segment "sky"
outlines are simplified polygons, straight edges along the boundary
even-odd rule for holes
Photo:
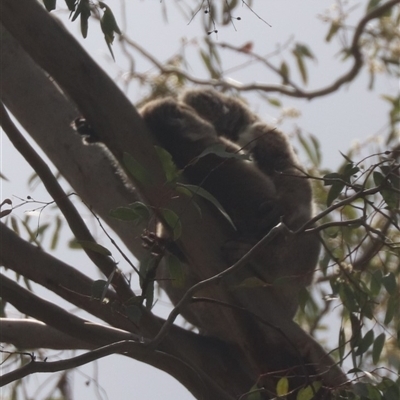
[[[211,38],[219,43],[227,42],[237,46],[250,42],[254,42],[254,51],[260,54],[268,54],[274,51],[278,43],[284,43],[293,36],[296,42],[307,43],[319,59],[308,63],[310,80],[308,90],[324,87],[349,68],[349,63],[340,63],[337,52],[340,47],[335,42],[328,46],[324,40],[328,27],[317,17],[334,4],[331,0],[253,0],[254,13],[245,7],[239,8],[234,14],[242,19],[225,27],[218,26],[218,33]],[[368,75],[364,72],[350,85],[342,87],[339,91],[324,98],[307,102],[288,98],[282,98],[285,107],[297,107],[301,114],[299,118],[286,121],[282,127],[291,134],[300,125],[305,134],[314,134],[321,143],[324,167],[335,168],[341,161],[340,151],[345,152],[352,143],[378,137],[384,125],[389,108],[379,95],[398,92],[398,83],[378,76],[374,93],[368,90]],[[205,72],[198,55],[199,45],[204,41],[200,27],[203,16],[200,12],[192,21],[180,13],[173,0],[128,0],[123,8],[120,0],[110,0],[105,3],[110,5],[123,32],[162,62],[180,49],[181,37],[198,45],[187,46],[188,62],[192,76],[206,78]],[[190,400],[194,397],[171,377],[144,364],[119,356],[113,356],[82,368],[71,377],[76,398],[95,399],[173,399]],[[111,59],[99,26],[94,22],[90,23],[88,39],[80,37],[79,24],[68,21],[68,12],[59,10],[53,14],[61,19],[95,60],[124,88],[121,75],[129,66],[118,45],[113,46],[116,62]],[[14,196],[26,197],[31,191],[25,183],[32,172],[15,152],[2,132],[1,137],[1,172],[8,178],[8,182],[0,181],[1,199]],[[257,66],[246,69],[233,71],[230,78],[243,83],[261,82],[266,83],[277,83],[277,78],[273,74]],[[280,110],[261,101],[256,93],[244,93],[252,109],[269,122],[277,122]],[[73,265],[89,264],[82,254],[61,248],[54,254]],[[244,59],[235,53],[222,50],[223,64],[226,69],[240,65]],[[134,84],[125,92],[132,102],[136,102],[147,93],[147,89]],[[47,381],[45,388],[51,388],[56,379],[50,376],[32,376],[29,381],[31,390],[41,382]],[[135,59],[136,71],[146,72],[153,69],[149,63],[138,55]],[[165,316],[171,308],[165,299],[159,303],[159,313]],[[47,199],[48,196],[40,186],[32,193],[37,198]],[[196,10],[201,1],[186,1]],[[51,212],[43,216],[42,222],[51,221],[52,216]],[[46,291],[42,291],[44,298],[57,299]],[[163,5],[167,8],[168,22],[163,17]],[[355,11],[355,18],[364,8],[362,1],[360,9]],[[279,65],[282,55],[271,60]],[[45,389],[34,398],[42,399]],[[16,210],[16,215],[22,217],[23,210]],[[300,79],[293,65],[294,78]],[[66,352],[57,356],[66,357],[72,354]],[[63,232],[64,238],[70,238],[69,232]],[[59,9],[64,8],[63,2],[59,0]],[[360,4],[353,1],[349,0],[349,4]],[[96,387],[95,380],[101,385]],[[269,26],[258,17],[268,22]]]

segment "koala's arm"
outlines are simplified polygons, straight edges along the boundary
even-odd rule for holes
[[[206,149],[215,144],[224,144],[229,152],[235,152],[239,148],[230,142],[219,137],[213,125],[203,119],[189,106],[170,98],[151,102],[140,111],[146,124],[152,132],[159,144],[171,154],[178,168],[184,169],[184,174],[190,183],[201,186],[208,191],[219,201],[230,216],[240,232],[254,232],[261,225],[268,229],[278,223],[281,214],[278,210],[276,190],[272,180],[251,163],[237,158],[230,158],[224,159],[212,154],[202,157],[194,163],[192,161]]]
[[[312,217],[313,206],[312,197],[312,190],[310,182],[302,171],[302,167],[294,153],[292,148],[285,135],[279,129],[274,129],[263,123],[257,123],[250,126],[246,131],[241,134],[241,143],[245,142],[250,143],[249,150],[258,167],[272,179],[277,189],[278,197],[284,211],[284,216],[283,220],[290,229],[295,230],[299,228]]]

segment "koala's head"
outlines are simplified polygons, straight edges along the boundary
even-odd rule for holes
[[[190,106],[204,119],[210,122],[216,129],[218,135],[225,136],[230,139],[236,141],[240,133],[250,124],[254,123],[258,119],[250,111],[243,102],[236,98],[225,95],[211,89],[188,90],[182,96],[181,101]]]
[[[213,125],[202,118],[189,105],[179,102],[172,98],[166,98],[164,99],[152,101],[139,110],[147,126],[152,132],[158,144],[172,154],[177,165],[181,168],[183,167],[206,148],[220,142]]]

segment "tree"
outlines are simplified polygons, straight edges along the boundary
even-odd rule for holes
[[[6,276],[1,278],[1,298],[25,314],[42,321],[44,325],[27,320],[3,322],[2,341],[24,348],[68,348],[93,350],[75,358],[56,363],[34,361],[1,377],[5,384],[34,372],[65,370],[112,353],[122,353],[166,371],[189,389],[196,398],[272,398],[277,394],[301,398],[346,396],[350,398],[394,398],[399,393],[398,384],[389,372],[377,383],[366,383],[356,377],[372,362],[377,364],[384,347],[387,353],[398,346],[395,340],[399,320],[398,309],[398,159],[395,128],[399,115],[398,99],[387,98],[393,105],[385,150],[367,158],[371,165],[362,166],[353,151],[346,155],[343,167],[337,172],[319,174],[318,148],[315,141],[303,139],[303,145],[314,164],[307,176],[314,181],[317,201],[327,205],[314,219],[324,243],[319,281],[330,281],[331,298],[339,295],[343,309],[343,326],[340,331],[337,358],[341,362],[349,355],[353,360],[356,385],[347,385],[343,374],[321,347],[294,322],[281,319],[279,314],[259,323],[249,333],[241,317],[252,315],[246,304],[236,303],[225,286],[215,284],[222,277],[217,273],[228,274],[219,257],[219,248],[228,235],[228,229],[204,208],[199,229],[189,230],[189,221],[197,216],[193,210],[180,215],[182,233],[177,242],[194,264],[196,275],[187,270],[185,286],[178,287],[171,297],[176,306],[166,321],[152,315],[154,271],[144,261],[148,254],[137,238],[148,223],[140,205],[146,203],[159,216],[169,195],[164,172],[159,163],[146,128],[134,107],[60,25],[48,16],[38,2],[2,0],[3,47],[2,72],[7,78],[2,83],[2,101],[46,153],[58,170],[93,212],[104,220],[141,262],[142,295],[136,296],[108,250],[97,244],[68,196],[61,188],[48,167],[24,139],[3,107],[1,113],[2,127],[17,149],[33,167],[67,221],[75,237],[89,257],[106,278],[95,282],[76,269],[54,258],[23,239],[2,223],[0,260],[5,267],[49,289],[66,300],[106,322],[109,326],[85,324],[84,320],[40,298]],[[355,78],[364,64],[366,53],[397,73],[395,42],[399,0],[383,3],[372,1],[353,33],[351,44],[343,53],[354,61],[351,69],[324,89],[309,92],[294,83],[285,61],[277,68],[259,57],[283,81],[282,85],[236,85],[226,80],[220,70],[217,45],[208,40],[209,52],[201,54],[212,78],[204,81],[190,77],[179,65],[162,65],[148,56],[159,69],[161,78],[153,93],[155,97],[169,91],[168,77],[173,76],[184,82],[213,85],[228,90],[258,90],[307,99],[328,95]],[[224,341],[187,331],[172,324],[176,316],[184,310],[190,300],[204,306],[230,341]],[[115,174],[113,165],[102,149],[82,146],[81,140],[71,132],[71,123],[80,113],[84,116],[111,153],[109,157],[125,167],[137,190],[129,190]],[[256,374],[257,361],[243,357],[242,349],[272,323],[272,330],[283,332],[281,345],[275,349],[257,349],[272,354],[268,369]],[[298,321],[312,333],[323,315],[331,309],[328,302],[323,307],[306,293]],[[307,81],[306,60],[315,57],[306,45],[294,44],[293,53],[303,80]],[[345,20],[334,19],[326,39],[346,32]],[[84,33],[91,13],[81,11],[88,1],[78,3]],[[132,227],[117,213],[134,214],[139,223]],[[231,50],[258,57],[247,47],[225,46]],[[388,370],[393,371],[399,358],[386,356]],[[290,361],[277,372],[274,357]],[[230,7],[222,9],[225,22],[231,23]],[[30,100],[35,97],[35,114],[25,102]],[[177,215],[180,205],[176,200],[170,208]],[[387,332],[381,333],[368,321],[374,321]],[[111,32],[105,29],[106,42],[111,46]],[[216,21],[211,17],[205,20],[212,28]],[[347,320],[351,325],[351,336],[346,335]],[[217,15],[217,10],[208,9],[206,14]],[[11,210],[7,208],[1,215],[8,217]],[[25,335],[35,329],[40,335]],[[339,270],[332,273],[332,264]],[[369,28],[370,21],[378,22]],[[386,335],[392,339],[384,343]]]

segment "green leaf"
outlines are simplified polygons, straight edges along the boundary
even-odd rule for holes
[[[107,291],[108,286],[108,282],[104,280],[97,280],[93,282],[91,289],[91,295],[92,299],[94,299],[102,301],[104,296],[103,294],[106,289]]]
[[[80,0],[75,12],[70,20],[75,21],[78,17],[80,14],[80,18],[81,32],[83,37],[85,38],[87,37],[88,27],[88,20],[91,14],[89,0]]]
[[[399,300],[397,296],[390,296],[388,300],[384,322],[385,325],[387,325],[391,322],[398,311],[399,309]]]
[[[315,396],[315,394],[319,391],[322,386],[322,382],[318,381],[315,381],[310,385],[300,389],[297,395],[296,400],[312,400]]]
[[[56,218],[56,224],[54,232],[52,238],[50,246],[51,250],[52,250],[56,249],[58,242],[62,225],[62,220],[58,215]]]
[[[373,179],[376,186],[378,186],[382,184],[382,181],[383,183],[385,179],[383,175],[383,174],[378,171],[374,171],[373,174]]]
[[[108,6],[103,2],[99,1],[99,5],[103,10],[104,8],[104,14],[101,20],[103,25],[103,26],[107,32],[114,32],[120,34],[121,34],[121,32],[118,26],[115,18],[109,6]],[[102,32],[106,33],[104,30]]]
[[[353,161],[349,158],[350,157],[344,154],[345,153],[340,152],[340,153],[345,160],[348,161],[348,162],[353,164]]]
[[[345,183],[341,182],[337,182],[333,183],[331,188],[328,193],[327,200],[327,207],[328,207],[332,204],[334,200],[338,198],[342,191],[345,186]]]
[[[359,356],[365,353],[372,344],[374,340],[374,333],[372,329],[370,330],[369,330],[361,340],[358,347],[357,351],[355,353],[356,356]]]
[[[267,285],[266,282],[265,282],[259,278],[254,276],[253,276],[243,280],[239,285],[235,286],[235,289],[243,288],[250,289],[263,287],[264,289]]]
[[[0,218],[2,218],[10,214],[11,214],[12,210],[11,208],[9,209],[5,209],[7,210],[0,211]]]
[[[175,190],[179,193],[180,193],[185,196],[191,198],[193,198],[193,193],[190,189],[185,187],[185,184],[181,183],[177,183]]]
[[[333,21],[331,25],[327,35],[325,39],[327,41],[325,42],[330,42],[333,37],[334,37],[341,27],[341,25],[339,22],[335,21]]]
[[[351,289],[347,283],[343,283],[340,285],[339,294],[341,299],[344,305],[349,311],[354,312],[358,312],[359,308],[357,303],[355,294],[353,290]]]
[[[47,11],[49,11],[49,12],[55,9],[56,7],[56,0],[43,0],[43,2]]]
[[[154,270],[156,265],[155,262],[156,262],[154,257],[150,254],[146,254],[140,261],[139,264],[139,268],[140,278],[139,283],[141,288],[143,289],[143,285],[145,284],[146,279],[148,279],[150,274],[155,271]]]
[[[101,245],[95,242],[83,240],[78,240],[78,243],[84,248],[98,253],[107,256],[111,256],[112,254],[108,249]]]
[[[153,179],[150,173],[140,164],[135,160],[135,158],[128,153],[125,152],[123,156],[123,164],[129,174],[138,182],[144,185],[150,185],[153,183]]]
[[[17,222],[18,220],[13,216],[11,216],[11,226],[14,232],[19,236],[20,236],[20,232],[18,222]]]
[[[213,79],[217,79],[221,76],[220,75],[216,69],[215,69],[213,64],[212,59],[206,51],[202,50],[200,50],[200,55],[205,65],[205,66]]]
[[[247,395],[245,396],[246,400],[262,400],[260,387],[259,389],[256,383],[249,391]]]
[[[398,291],[396,279],[395,275],[391,272],[389,272],[389,273],[384,276],[383,275],[382,282],[383,284],[388,293],[392,296],[396,295]]]
[[[381,1],[382,0],[370,0],[368,3],[367,8],[367,12],[371,11],[372,9],[376,8]]]
[[[368,394],[368,390],[367,383],[361,382],[356,382],[353,386],[354,393],[363,398],[367,399]],[[358,373],[363,371],[356,369],[358,370],[351,370],[347,373]]]
[[[90,12],[88,13],[86,13],[82,12],[81,15],[80,19],[80,23],[81,29],[82,37],[85,38],[87,37],[88,29],[88,20],[90,16]]]
[[[137,324],[139,323],[143,312],[140,306],[135,304],[127,307],[126,308],[126,313],[130,321],[131,320],[133,323]]]
[[[383,274],[381,270],[379,269],[375,271],[374,271],[371,278],[370,285],[370,290],[373,296],[377,296],[379,293],[381,289],[382,283]]]
[[[276,392],[278,397],[282,397],[287,395],[289,391],[289,382],[287,378],[285,377],[282,378],[278,380],[276,387]]]
[[[350,183],[350,178],[355,175],[360,171],[359,167],[353,165],[355,164],[351,163],[345,166],[344,173],[343,172],[344,180],[349,183]]]
[[[179,184],[179,182],[175,188],[176,192],[183,194],[185,196],[189,197],[191,200],[191,204],[194,206],[198,213],[200,217],[202,216],[202,212],[200,206],[193,200],[194,195],[188,188],[184,187],[184,184]]]
[[[389,209],[393,210],[397,209],[397,206],[399,201],[399,197],[397,193],[393,190],[387,189],[388,190],[384,189],[380,191],[380,193],[382,196]]]
[[[183,288],[184,286],[185,280],[185,276],[182,264],[180,260],[175,256],[169,253],[167,257],[166,255],[166,264],[172,284],[173,287],[178,288]]]
[[[287,84],[289,82],[289,78],[290,74],[289,68],[286,62],[283,61],[281,64],[280,71],[280,75],[281,75],[283,80],[283,84]]]
[[[221,158],[234,158],[242,160],[244,159],[246,160],[250,159],[248,154],[244,154],[239,152],[233,153],[226,150],[226,146],[222,144],[215,144],[208,147],[199,155],[196,158],[192,160],[190,164],[192,165],[196,163],[199,159],[207,155],[212,154],[216,155]]]
[[[398,400],[400,397],[400,386],[399,382],[394,382],[389,379],[385,379],[384,381],[386,385],[385,389],[383,390],[384,392],[384,400]]]
[[[219,211],[231,225],[236,231],[236,228],[232,220],[223,207],[215,197],[207,191],[199,186],[195,185],[185,184],[179,183],[178,186],[180,186],[184,187],[188,189],[194,194],[202,197],[212,203]]]
[[[67,6],[70,11],[74,11],[75,9],[77,0],[65,0],[65,2]]]
[[[311,51],[310,50],[307,45],[297,43],[294,50],[292,52],[295,57],[302,79],[304,84],[307,84],[308,80],[308,77],[306,67],[304,61],[304,57],[308,58],[313,59],[315,58]]]
[[[324,182],[324,186],[328,186],[332,185],[337,182],[338,182],[339,178],[341,180],[343,180],[343,175],[335,172],[333,173],[329,173],[323,176]]]
[[[373,345],[373,349],[372,353],[373,357],[373,362],[376,366],[378,364],[380,357],[385,341],[385,334],[383,333],[376,338]]]
[[[298,138],[299,141],[306,153],[310,160],[312,160],[315,165],[318,165],[318,161],[315,156],[314,151],[311,147],[311,144],[306,139],[302,133],[299,133]]]
[[[135,211],[128,207],[119,207],[110,211],[110,216],[117,219],[128,221],[133,221],[139,218],[138,214]]]
[[[163,218],[173,233],[173,240],[176,241],[181,235],[182,231],[182,227],[181,223],[180,218],[176,213],[171,210],[167,209],[164,209],[160,211],[163,217]]]
[[[346,345],[346,341],[345,332],[343,327],[341,327],[339,333],[339,340],[338,347],[340,364],[341,366],[344,360],[344,354]]]
[[[137,223],[148,220],[150,217],[151,213],[148,207],[144,203],[140,202],[136,202],[131,204],[127,207],[119,207],[110,211],[110,216],[114,218],[126,221],[134,221]]]
[[[163,171],[165,172],[167,183],[176,182],[176,180],[180,177],[181,173],[174,162],[171,154],[166,150],[158,146],[155,146],[155,149],[158,156],[162,165]]]
[[[71,249],[77,249],[81,250],[82,248],[82,247],[76,239],[77,238],[73,238],[71,239],[70,239],[68,243],[68,247]]]
[[[36,238],[40,237],[38,236],[43,236],[45,232],[46,232],[50,225],[51,224],[42,224],[37,230],[36,234]]]
[[[100,20],[100,25],[103,32],[105,40],[113,59],[115,60],[113,52],[111,46],[114,40],[114,33],[122,34],[117,24],[114,16],[111,10],[105,3],[100,1],[99,4],[100,8],[105,9],[102,17]]]
[[[381,173],[377,171],[374,171],[373,176],[374,182],[376,186],[384,185],[380,192],[384,200],[390,209],[396,209],[398,205],[398,195],[395,190],[393,190],[391,183],[398,184],[394,181],[397,178],[391,179],[387,181],[385,176]],[[382,168],[386,176],[391,171],[386,171]],[[386,184],[384,183],[386,179]]]
[[[312,143],[313,143],[315,151],[313,153],[311,159],[313,162],[315,166],[319,166],[322,160],[321,150],[319,141],[314,135],[310,134],[309,136]],[[315,157],[314,155],[315,153]]]
[[[268,96],[267,101],[273,106],[278,107],[282,107],[282,104],[280,100],[275,98],[269,98]]]
[[[368,394],[367,399],[370,400],[386,400],[384,399],[383,399],[381,394],[380,392],[375,386],[371,384],[367,384]]]
[[[315,57],[307,45],[297,43],[295,48],[295,52],[300,55],[311,59],[315,59]]]

